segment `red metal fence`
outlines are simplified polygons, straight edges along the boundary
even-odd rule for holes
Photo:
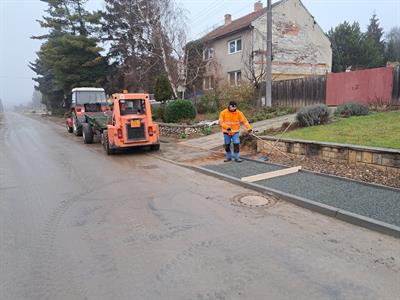
[[[339,73],[330,73],[326,75],[308,77],[297,79],[274,81],[272,85],[272,102],[273,106],[287,106],[297,108],[319,103],[335,106],[348,102],[359,102],[368,105],[377,105],[390,104],[394,106],[400,106],[400,66],[390,67],[386,67]],[[261,90],[265,97],[265,82],[263,82]]]
[[[393,81],[392,98],[392,102],[391,104],[396,106],[400,106],[400,66],[396,66],[393,70]]]
[[[340,73],[331,73],[327,75],[326,104],[332,106],[339,105],[346,102],[353,101],[360,102],[368,105],[371,104],[389,104],[392,99],[394,70],[393,67],[385,67],[380,68]]]

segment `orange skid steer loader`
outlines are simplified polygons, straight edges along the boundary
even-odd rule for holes
[[[107,130],[103,130],[102,139],[105,151],[109,154],[117,149],[121,149],[142,146],[150,146],[154,150],[159,150],[160,146],[158,124],[154,123],[153,124],[149,94],[143,94],[124,93],[120,94],[113,94],[112,96],[114,103],[111,124],[107,125]]]
[[[152,121],[152,115],[151,111],[150,98],[149,94],[133,93],[124,92],[111,95],[113,103],[111,111],[104,112],[103,116],[95,115],[86,115],[86,121],[83,125],[83,137],[85,143],[92,143],[94,134],[100,134],[102,143],[107,154],[111,154],[118,150],[120,150],[137,147],[148,146],[153,150],[159,150],[160,146],[158,125]]]

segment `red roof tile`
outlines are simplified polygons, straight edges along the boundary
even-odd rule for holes
[[[205,34],[204,39],[208,41],[220,38],[246,28],[250,26],[252,22],[267,12],[267,8],[266,7],[262,9],[251,13],[238,19],[234,20],[228,25],[223,25],[210,32],[206,35]],[[279,1],[275,3],[271,6],[273,7],[277,5],[283,1]]]

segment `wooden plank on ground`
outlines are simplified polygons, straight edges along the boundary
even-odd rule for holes
[[[301,166],[295,166],[297,167],[293,167],[265,173],[263,173],[251,176],[241,178],[241,181],[248,182],[253,182],[268,179],[280,176],[282,176],[298,172],[300,169],[301,171]]]

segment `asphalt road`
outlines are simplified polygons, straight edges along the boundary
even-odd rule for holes
[[[61,126],[20,115],[8,113],[0,117],[0,299],[10,300],[39,299],[61,300],[189,299],[397,299],[400,292],[400,244],[399,240],[329,218],[280,201],[271,207],[252,209],[231,204],[232,197],[249,191],[158,159],[154,153],[143,152],[106,156],[100,144],[84,145],[81,139],[68,134]],[[169,144],[160,154],[167,158],[169,149],[177,153],[177,148]]]

